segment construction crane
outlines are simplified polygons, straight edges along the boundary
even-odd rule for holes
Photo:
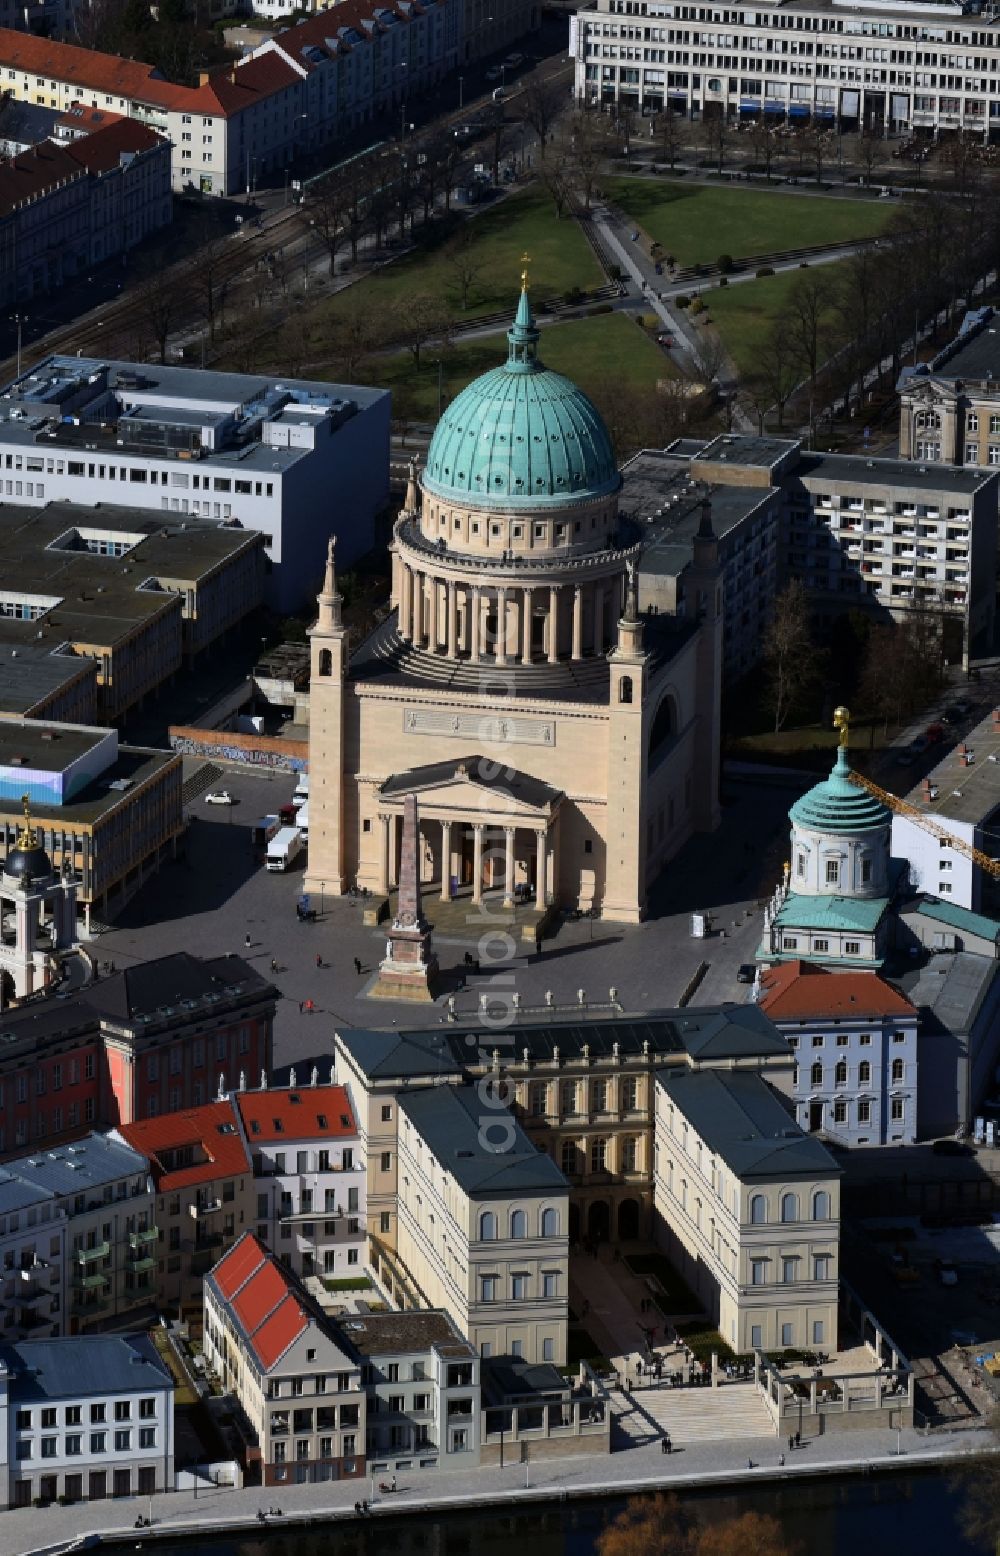
[[[956,836],[912,804],[851,769],[848,778],[856,786],[870,793],[895,813],[905,817],[933,835],[976,865],[993,879],[1000,880],[1000,858],[993,857]],[[840,731],[840,745],[846,747],[848,743],[849,713],[843,706],[834,710],[833,719],[834,727]]]

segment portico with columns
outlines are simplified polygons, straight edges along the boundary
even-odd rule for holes
[[[397,883],[402,807],[408,792],[418,796],[420,881],[446,902],[459,892],[475,905],[492,892],[506,905],[580,908],[626,923],[640,920],[654,876],[694,830],[717,823],[715,750],[719,727],[720,593],[698,589],[681,617],[639,618],[630,579],[643,543],[639,526],[619,511],[620,476],[608,432],[594,406],[573,383],[543,366],[525,278],[504,364],[478,378],[450,403],[435,430],[423,469],[411,464],[405,499],[392,533],[390,611],[376,629],[347,653],[342,622],[328,609],[337,583],[328,576],[311,636],[309,888],[333,894],[354,882],[385,899]]]

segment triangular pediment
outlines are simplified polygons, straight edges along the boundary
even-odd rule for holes
[[[480,819],[501,825],[507,816],[542,818],[550,817],[563,797],[562,792],[529,774],[477,754],[453,761],[436,763],[391,776],[379,788],[382,801],[401,805],[407,794],[417,793],[422,815],[429,811],[475,808]]]

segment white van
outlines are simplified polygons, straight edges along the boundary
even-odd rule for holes
[[[300,833],[303,844],[307,844],[308,840],[308,800],[306,800],[297,811],[295,824]]]
[[[307,773],[301,773],[298,777],[295,790],[293,793],[291,803],[297,808],[301,806],[308,799],[309,791],[309,778]]]

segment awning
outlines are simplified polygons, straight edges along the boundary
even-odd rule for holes
[[[817,104],[814,110],[815,117],[833,117],[835,113],[834,107],[829,104]]]
[[[757,115],[760,111],[760,103],[755,101],[745,101],[740,103],[739,108],[740,113],[752,115]]]
[[[808,117],[810,112],[809,106],[803,105],[791,104],[788,111],[790,116],[799,117]]]

